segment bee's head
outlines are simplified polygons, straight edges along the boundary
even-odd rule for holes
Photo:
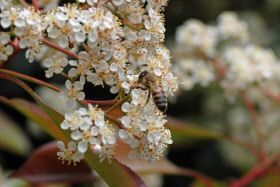
[[[145,70],[141,72],[138,78],[138,81],[139,83],[142,82],[143,78],[148,74],[150,73],[146,70]]]

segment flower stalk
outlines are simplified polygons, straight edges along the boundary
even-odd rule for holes
[[[258,113],[254,104],[251,100],[245,93],[241,93],[241,96],[245,104],[245,105],[249,112],[253,123],[255,126],[256,131],[258,135],[258,138],[260,142],[260,148],[259,155],[262,160],[264,160],[266,158],[266,154],[264,148],[265,136],[262,130],[262,129],[258,115]]]
[[[40,10],[39,4],[38,0],[32,0],[32,2],[36,11],[39,12]]]
[[[252,169],[249,172],[239,179],[237,179],[230,184],[229,186],[232,187],[245,187],[249,185],[256,180],[266,175],[275,164],[276,163],[279,161],[279,154],[276,154],[268,158]]]
[[[71,57],[76,58],[74,59],[79,59],[79,56],[71,51],[63,48],[59,46],[55,43],[47,39],[43,39],[42,42],[46,45],[50,47],[66,54],[70,56]]]

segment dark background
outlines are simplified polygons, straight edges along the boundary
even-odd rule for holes
[[[278,33],[280,29],[279,25],[280,11],[280,1],[276,0],[171,0],[166,12],[167,41],[173,41],[176,28],[186,20],[192,18],[198,19],[208,23],[214,22],[217,16],[222,12],[226,10],[236,11],[242,15],[250,13],[259,16],[262,20],[267,33],[277,33],[275,34],[262,34],[260,40],[264,45],[269,46],[277,50],[280,42]],[[230,167],[223,159],[218,150],[215,142],[208,141],[206,142],[186,143],[186,145],[172,146],[168,155],[171,160],[178,165],[196,169],[214,178],[225,180],[229,180],[233,177],[240,175],[240,172]],[[198,87],[192,91],[182,94],[178,99],[177,103],[170,104],[167,113],[171,116],[189,120],[198,119],[203,115],[203,102],[207,94],[204,89]],[[30,65],[23,57],[23,53],[20,53],[17,57],[12,60],[7,68],[20,72],[45,80],[44,72],[36,62]],[[13,170],[20,167],[26,158],[15,155],[4,151],[0,151],[0,165],[6,170]],[[1,80],[0,83],[0,94],[9,98],[13,98],[17,97],[31,99],[22,89],[11,83]],[[185,177],[164,177],[164,187],[188,186],[192,180]],[[26,130],[26,119],[21,115],[10,108],[0,104],[0,109],[4,111],[14,119],[21,125],[22,129]],[[93,99],[105,99],[114,98],[105,90],[98,88],[91,90],[87,90],[91,93],[95,93],[95,95],[88,95]],[[26,131],[35,148],[52,139],[46,136],[42,138],[36,138]],[[51,80],[58,83],[64,83],[60,78],[55,78]],[[35,87],[35,85],[30,86]]]

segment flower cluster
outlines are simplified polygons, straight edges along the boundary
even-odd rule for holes
[[[174,52],[174,56],[176,63],[176,73],[182,78],[183,84],[182,88],[186,90],[191,90],[196,85],[200,85],[206,87],[213,83],[218,83],[221,88],[220,92],[215,92],[215,99],[208,98],[209,108],[206,107],[206,113],[213,115],[219,115],[219,119],[213,121],[216,124],[223,123],[219,128],[224,130],[233,138],[249,144],[253,147],[257,148],[261,147],[262,151],[266,154],[270,155],[279,151],[279,141],[277,141],[279,134],[279,103],[275,102],[273,96],[278,96],[280,93],[279,84],[280,63],[278,58],[271,49],[263,48],[259,45],[254,44],[249,37],[251,35],[248,24],[238,18],[237,14],[230,12],[226,12],[221,14],[218,18],[217,24],[213,25],[208,25],[196,20],[189,20],[177,29],[176,42],[177,47]],[[232,165],[244,169],[252,168],[255,161],[251,153],[237,145],[223,141],[220,146],[225,157]],[[230,101],[232,107],[228,110],[228,101]],[[225,98],[221,97],[222,94],[226,96]],[[225,121],[228,126],[223,125]],[[236,153],[233,157],[232,151]],[[238,102],[240,98],[243,102]],[[258,123],[254,127],[253,123]],[[265,137],[262,141],[262,136]]]
[[[6,51],[11,48],[9,44],[12,34],[19,42],[19,47],[26,50],[26,56],[29,61],[42,60],[42,64],[46,69],[45,73],[47,78],[51,78],[56,74],[60,74],[67,78],[65,85],[66,89],[61,95],[69,108],[75,108],[78,102],[85,100],[84,86],[88,84],[94,86],[109,86],[111,94],[118,94],[118,99],[128,98],[122,106],[124,114],[119,120],[118,131],[107,120],[106,113],[100,109],[89,105],[89,110],[82,108],[71,113],[65,113],[65,120],[61,125],[61,129],[71,131],[71,141],[66,147],[61,141],[59,145],[60,151],[58,155],[63,160],[77,162],[82,159],[85,152],[90,151],[98,153],[102,160],[107,157],[109,161],[113,157],[117,136],[132,147],[131,157],[148,160],[157,160],[163,155],[167,145],[172,143],[170,132],[163,126],[166,122],[165,117],[156,107],[152,98],[146,102],[149,90],[140,90],[139,75],[144,70],[153,74],[160,89],[168,96],[174,93],[177,88],[177,79],[171,71],[170,54],[167,48],[163,44],[165,31],[163,13],[168,0],[139,0],[135,1],[125,0],[100,1],[94,0],[80,0],[76,3],[54,8],[58,1],[54,0],[48,2],[40,1],[38,6],[51,5],[45,10],[36,10],[32,7],[10,6],[1,6],[0,19],[1,27],[9,32],[2,34],[3,38],[0,53],[4,61],[12,53]],[[130,109],[124,109],[127,105]],[[53,49],[60,50],[54,52]]]
[[[66,83],[67,92],[63,94],[69,106],[73,107],[77,101],[81,101],[86,97],[82,90],[87,81],[95,86],[100,85],[106,85],[111,87],[110,91],[114,94],[121,92],[126,93],[135,86],[135,81],[130,80],[131,75],[137,75],[144,69],[153,72],[161,82],[163,89],[169,95],[177,89],[177,79],[170,71],[169,52],[162,44],[164,40],[164,20],[161,12],[167,3],[166,0],[157,1],[149,0],[147,1],[81,1],[81,3],[87,3],[87,6],[66,5],[52,10],[44,14],[37,12],[32,8],[24,8],[15,6],[6,8],[0,13],[1,25],[4,29],[11,29],[20,42],[20,48],[27,49],[26,56],[30,62],[43,57],[47,56],[44,60],[44,65],[47,69],[45,75],[49,78],[56,74],[62,74],[68,76]],[[46,47],[46,40],[50,41],[61,48],[73,52],[81,49],[74,59],[70,60],[66,57],[54,55],[49,57],[49,55],[41,55],[47,51],[42,49]],[[9,56],[4,52],[2,52],[3,56]]]
[[[176,72],[181,75],[183,83],[182,88],[187,90],[191,89],[196,85],[207,86],[217,78],[215,66],[211,64],[214,58],[223,61],[224,54],[228,47],[229,46],[239,46],[249,41],[248,34],[248,28],[246,23],[240,20],[236,14],[231,12],[227,12],[220,14],[217,25],[207,25],[197,20],[188,20],[183,25],[178,27],[176,34],[176,43],[177,47],[174,53],[175,60],[177,63]],[[236,61],[237,60],[231,57],[232,61]]]
[[[267,86],[268,82],[279,81],[278,77],[280,64],[278,59],[272,50],[262,48],[250,42],[248,26],[245,22],[241,21],[235,13],[229,12],[225,12],[219,16],[217,25],[208,26],[199,21],[193,20],[188,21],[182,26],[178,27],[176,38],[178,49],[174,52],[177,63],[175,68],[177,72],[182,78],[183,85],[182,88],[186,90],[191,90],[196,84],[207,86],[219,78],[221,87],[232,96],[237,95],[240,91],[244,91],[250,88]]]
[[[1,25],[3,29],[7,29],[12,28],[13,32],[20,42],[19,43],[19,47],[22,49],[27,49],[26,54],[26,58],[32,63],[41,51],[42,45],[41,47],[41,43],[45,26],[40,15],[36,13],[34,9],[30,8],[31,9],[27,9],[20,7],[11,7],[8,9],[3,11],[0,15],[1,21]]]
[[[227,72],[224,79],[222,85],[225,89],[230,90],[234,89],[235,90],[244,90],[248,88],[248,87],[252,87],[264,84],[269,81],[277,81],[279,73],[280,64],[275,54],[271,50],[262,48],[254,45],[248,45],[244,47],[230,46],[225,49],[223,55],[223,62],[225,67],[227,67]]]
[[[79,159],[83,158],[84,153],[90,150],[100,155],[101,161],[106,158],[110,160],[113,157],[116,144],[116,130],[109,122],[105,120],[105,115],[103,111],[95,106],[89,105],[88,110],[82,108],[72,113],[65,113],[65,119],[61,125],[62,130],[71,130],[71,138],[72,140],[69,144],[67,149],[62,142],[59,142],[60,146],[61,154],[57,155],[63,160],[66,160],[70,162],[79,162]],[[76,156],[81,155],[83,156]]]
[[[211,55],[215,52],[215,48],[218,42],[217,37],[218,33],[217,29],[213,26],[208,26],[198,20],[188,20],[181,26],[179,26],[176,32],[176,41],[180,47],[184,47],[184,50],[188,51],[188,53],[196,53],[196,50],[201,50],[210,55]]]
[[[109,160],[113,157],[116,146],[116,139],[119,138],[130,146],[132,149],[128,158],[153,161],[160,159],[163,155],[168,145],[172,143],[171,132],[163,126],[167,122],[164,115],[160,112],[152,102],[146,103],[147,93],[140,89],[134,89],[131,94],[132,97],[130,102],[125,102],[121,105],[121,109],[124,114],[119,120],[119,129],[114,128],[106,119],[106,113],[99,108],[90,105],[88,110],[81,108],[72,113],[66,113],[64,122],[60,125],[62,129],[71,131],[71,137],[77,148],[73,154],[73,159],[63,158],[66,160],[76,162],[76,151],[83,155],[86,151],[90,150],[100,155],[101,160],[108,158]]]
[[[163,126],[167,122],[164,117],[159,111],[155,113],[156,109],[157,110],[155,105],[151,103],[146,104],[146,101],[143,96],[147,94],[143,91],[139,89],[132,91],[132,98],[131,102],[127,102],[123,103],[121,108],[125,115],[121,117],[121,122],[124,128],[119,130],[119,137],[124,141],[128,143],[133,150],[130,153],[129,157],[133,159],[137,158],[137,159],[153,161],[158,159],[163,156],[165,150],[168,144],[172,144],[172,141],[170,131]]]

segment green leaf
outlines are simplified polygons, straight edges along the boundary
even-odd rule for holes
[[[0,102],[4,103],[15,109],[33,121],[37,124],[46,132],[54,138],[59,139],[63,141],[67,141],[66,137],[59,128],[48,115],[47,113],[35,104],[25,100],[21,99],[8,99],[4,97],[0,96]]]
[[[41,98],[40,98],[38,94],[33,91],[29,86],[20,80],[13,77],[8,74],[2,73],[0,73],[0,78],[8,80],[12,82],[13,82],[21,87],[30,94],[33,98],[40,106],[43,110],[47,112],[54,121],[55,123],[63,120],[63,116],[58,112],[53,109],[45,104]]]
[[[212,183],[211,187],[228,187],[228,185],[226,183],[218,181],[212,181]],[[210,187],[206,185],[200,181],[197,180],[195,181],[191,184],[191,187]]]
[[[280,181],[279,170],[278,172],[273,174],[273,173],[270,174],[266,176],[258,181],[254,183],[256,187],[273,187],[280,186]]]
[[[1,185],[1,186],[6,187],[31,187],[31,185],[24,181],[19,179],[11,179],[4,181]]]
[[[18,126],[18,124],[11,119],[6,115],[0,111],[0,148],[10,152],[13,153],[21,155],[26,155],[31,149],[31,145],[27,137],[24,133]]]
[[[128,167],[124,165],[115,159],[111,160],[111,164],[106,160],[102,162],[99,161],[99,156],[91,152],[88,152],[85,159],[88,163],[107,183],[109,185],[113,187],[122,187],[126,186],[133,187],[141,187],[146,185],[139,176],[135,173]],[[64,119],[62,115],[50,107],[46,105],[38,95],[27,85],[23,82],[17,79],[6,74],[0,73],[0,78],[12,81],[13,82],[20,86],[28,92],[35,100],[38,104],[47,114],[51,118],[53,122],[58,128]],[[61,131],[64,135],[64,137],[61,136],[61,134],[56,134],[59,132],[50,132],[46,121],[43,125],[48,132],[57,139],[63,140],[65,137],[67,142],[71,140],[69,133],[65,133],[65,131]],[[23,114],[28,115],[32,116],[28,112],[29,109],[24,107],[19,107],[19,105],[15,105],[20,112],[20,110],[24,112]],[[6,101],[7,105],[11,103],[2,97],[2,101]],[[32,115],[37,115],[36,112]],[[31,112],[39,111],[35,110]]]

